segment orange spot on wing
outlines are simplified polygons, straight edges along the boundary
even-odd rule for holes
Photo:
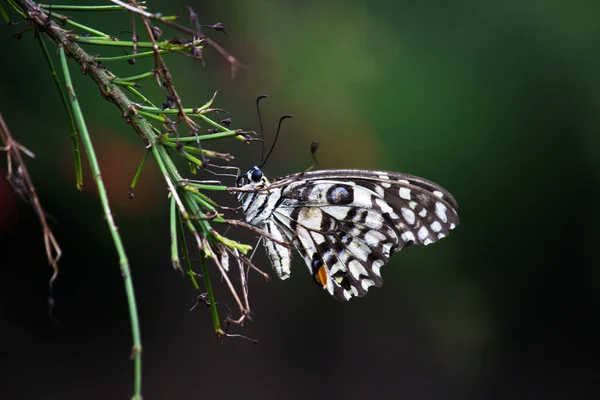
[[[327,285],[328,279],[328,274],[325,265],[322,265],[319,269],[317,273],[314,277],[317,283],[318,283],[324,287]]]

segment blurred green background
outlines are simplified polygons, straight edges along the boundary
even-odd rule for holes
[[[256,275],[249,277],[254,320],[238,331],[261,342],[255,345],[243,340],[216,341],[207,308],[190,311],[196,296],[189,282],[170,266],[166,190],[154,164],[145,169],[134,200],[127,200],[127,190],[143,153],[143,144],[88,78],[72,63],[75,84],[97,149],[116,219],[128,250],[140,309],[144,351],[144,398],[350,399],[367,398],[438,399],[594,399],[599,393],[599,258],[597,250],[600,161],[600,4],[596,1],[563,2],[559,1],[303,1],[261,0],[257,1],[170,2],[150,1],[151,10],[171,14],[181,11],[187,22],[187,5],[192,6],[204,24],[224,22],[230,35],[209,34],[249,67],[231,79],[227,62],[210,48],[204,52],[206,65],[176,56],[166,57],[182,97],[188,105],[201,105],[218,89],[217,105],[232,112],[234,128],[258,129],[254,100],[259,93],[270,94],[262,108],[268,139],[272,139],[280,114],[293,113],[264,172],[273,177],[302,170],[311,165],[310,142],[318,139],[321,168],[370,168],[405,172],[429,178],[451,191],[460,204],[461,226],[448,238],[428,248],[410,248],[394,256],[384,271],[385,285],[362,299],[340,304],[317,287],[297,256],[291,280],[264,282]],[[0,109],[15,138],[38,155],[27,163],[64,252],[55,296],[58,327],[47,317],[47,268],[39,225],[30,207],[18,201],[5,181],[0,181],[0,359],[3,366],[0,388],[1,398],[127,398],[132,392],[132,364],[128,359],[131,342],[122,279],[91,176],[86,169],[84,194],[75,190],[72,150],[66,118],[36,42],[26,33],[20,41],[10,35],[27,27],[23,24],[1,28],[0,50],[3,55]],[[115,36],[128,29],[127,14],[72,15]],[[223,141],[212,148],[235,152],[234,164],[244,169],[259,162],[260,146]],[[122,77],[152,69],[151,62],[105,64]],[[214,278],[220,300],[233,303],[224,284]],[[256,239],[240,229],[227,234],[253,245]],[[266,269],[270,268],[261,246],[255,260]],[[143,87],[154,91],[156,104],[163,101],[150,80]],[[90,53],[107,51],[89,46]],[[234,198],[219,197],[233,206]]]

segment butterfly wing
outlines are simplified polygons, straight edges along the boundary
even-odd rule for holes
[[[281,235],[287,237],[302,256],[316,282],[341,301],[365,295],[370,287],[383,285],[380,268],[389,261],[391,254],[411,244],[428,245],[448,235],[449,231],[459,224],[456,201],[446,190],[431,182],[411,175],[378,171],[350,170],[323,170],[287,176],[274,181],[268,190],[278,191],[278,198],[268,219],[270,223],[277,227]]]

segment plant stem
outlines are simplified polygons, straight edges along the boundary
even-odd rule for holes
[[[100,169],[89,133],[80,107],[79,102],[72,84],[68,68],[64,47],[59,44],[59,54],[68,93],[70,94],[71,106],[81,134],[82,141],[85,148],[98,190],[103,210],[119,259],[120,269],[124,282],[130,317],[133,344],[131,354],[134,361],[134,392],[133,399],[141,399],[141,392],[142,370],[141,358],[142,348],[138,314],[130,268],[121,237],[120,236],[111,211],[105,186],[101,177]]]

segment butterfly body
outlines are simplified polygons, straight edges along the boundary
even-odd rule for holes
[[[301,255],[317,283],[339,300],[347,300],[365,295],[370,287],[383,285],[380,268],[389,261],[390,255],[411,244],[428,245],[444,237],[459,224],[456,201],[449,192],[428,180],[410,175],[391,172],[363,170],[320,170],[288,175],[269,182],[258,167],[254,167],[238,179],[238,187],[243,190],[238,195],[247,222],[265,231],[274,238],[291,244]],[[280,279],[287,279],[291,272],[291,249],[265,237],[264,245],[275,272]]]

